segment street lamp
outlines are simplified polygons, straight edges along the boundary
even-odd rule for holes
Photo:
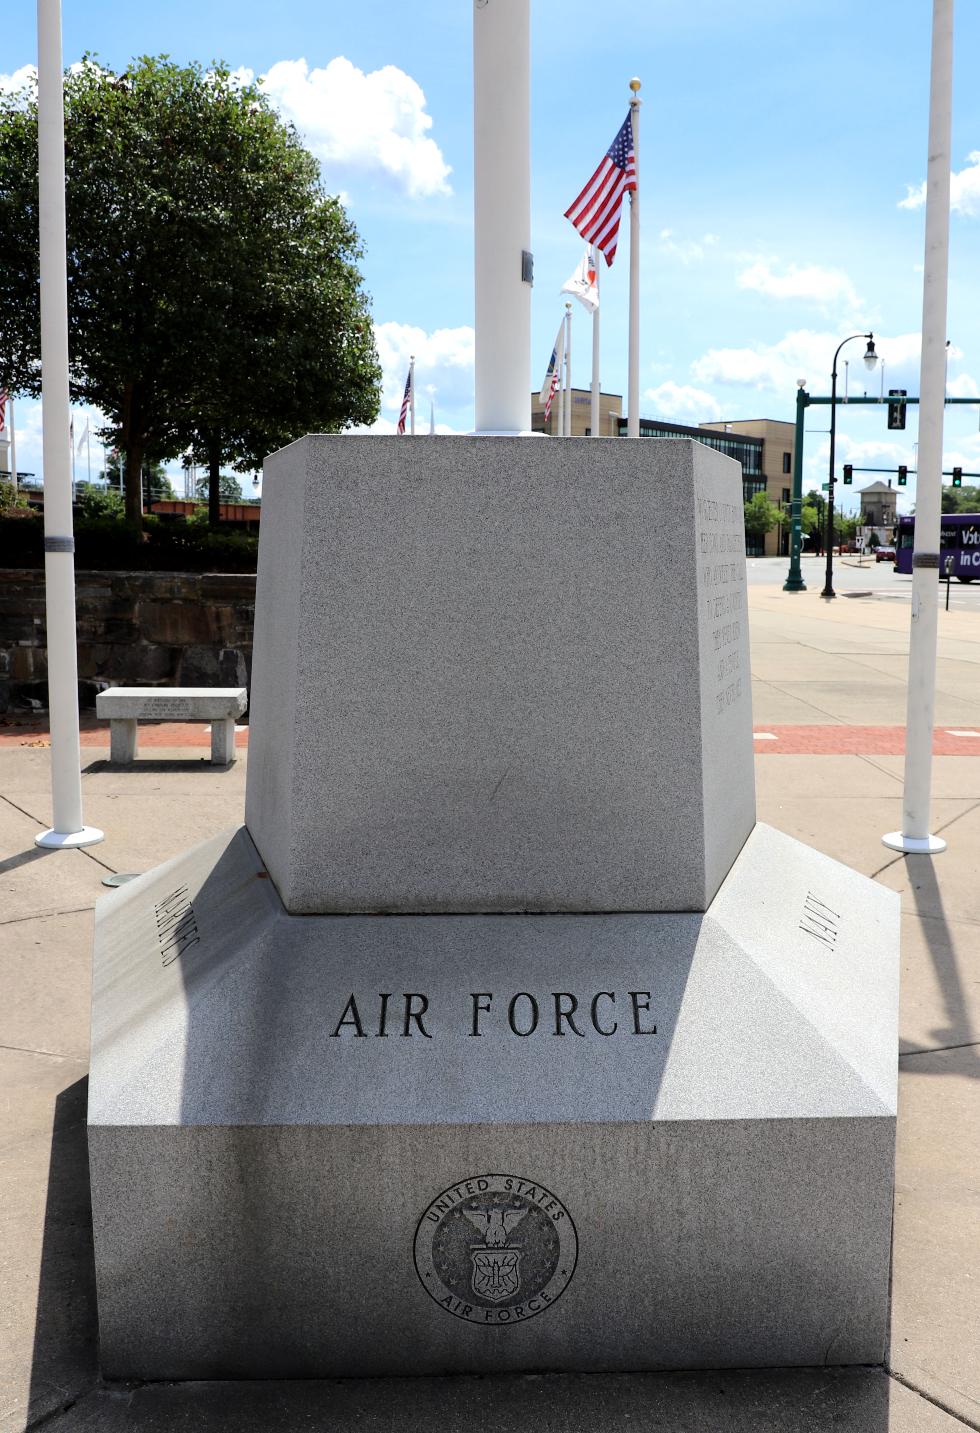
[[[832,372],[830,428],[830,443],[826,546],[827,550],[825,586],[820,595],[825,598],[836,597],[833,587],[833,529],[834,507],[835,469],[836,391],[837,381],[837,361],[842,348],[849,342],[862,337],[867,339],[867,348],[864,355],[865,366],[869,372],[874,369],[878,361],[872,332],[864,334],[859,333],[848,337],[839,344],[834,356]]]

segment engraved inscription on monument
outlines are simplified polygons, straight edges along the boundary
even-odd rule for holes
[[[414,1248],[415,1267],[422,1284],[437,1303],[455,1317],[484,1326],[519,1323],[546,1310],[566,1289],[575,1270],[578,1248],[576,1230],[566,1207],[541,1184],[516,1176],[486,1174],[465,1179],[441,1192],[423,1213],[416,1232]]]
[[[196,918],[186,885],[182,885],[155,905],[156,931],[162,958],[162,966],[167,967],[194,946],[201,943]]]
[[[696,500],[699,547],[701,602],[712,645],[715,706],[717,715],[742,697],[742,680],[740,644],[744,605],[745,568],[742,551],[744,517],[739,505],[698,496]]]
[[[807,892],[802,917],[799,923],[799,929],[812,936],[821,943],[832,949],[836,946],[839,931],[840,913],[834,911],[811,892]]]

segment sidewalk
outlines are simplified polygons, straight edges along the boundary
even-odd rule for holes
[[[901,825],[902,757],[874,745],[873,733],[903,726],[908,609],[867,599],[823,604],[811,593],[791,595],[750,587],[755,729],[778,737],[756,742],[759,817],[901,892],[903,916],[900,1102],[890,1370],[842,1369],[578,1377],[111,1386],[99,1383],[84,1118],[93,904],[110,872],[141,872],[242,818],[246,754],[228,771],[209,767],[205,746],[158,746],[140,733],[144,756],[132,770],[108,766],[108,733],[94,732],[83,750],[85,819],[107,831],[105,843],[83,851],[41,852],[32,838],[50,819],[48,756],[41,729],[0,728],[0,1207],[5,1215],[0,1264],[0,1433],[41,1425],[55,1433],[198,1430],[208,1433],[292,1433],[296,1430],[532,1430],[536,1433],[681,1433],[830,1433],[951,1433],[980,1426],[980,758],[980,737],[951,737],[956,753],[934,758],[934,826],[950,843],[939,859],[900,857],[881,846],[880,835]],[[946,731],[980,731],[980,615],[942,611],[937,723]],[[807,730],[810,744],[801,754],[789,733]]]

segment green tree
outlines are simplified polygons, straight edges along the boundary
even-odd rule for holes
[[[379,373],[367,298],[360,286],[358,237],[338,200],[323,193],[316,162],[255,86],[242,85],[225,66],[178,65],[164,58],[140,58],[118,76],[90,59],[65,79],[70,351],[73,397],[100,408],[108,420],[109,438],[125,455],[126,518],[139,524],[141,475],[146,456],[168,459],[190,448],[209,468],[211,518],[217,521],[221,466],[255,469],[267,453],[309,430],[332,431],[373,420],[379,408]],[[9,367],[4,379],[14,391],[39,391],[36,98],[29,93],[0,99],[0,349]]]
[[[758,492],[744,506],[745,535],[760,541],[775,527],[782,524],[786,519],[785,513],[777,506],[770,501],[765,492]]]
[[[143,503],[147,506],[155,500],[174,500],[178,495],[166,473],[164,465],[159,459],[144,459],[142,471],[142,487]],[[107,467],[101,477],[115,490],[122,491],[122,466],[121,455],[114,449],[107,457]]]
[[[26,509],[28,505],[25,497],[11,479],[4,477],[0,477],[0,513],[4,513]]]
[[[243,492],[241,484],[233,474],[221,472],[219,483],[219,494],[220,502],[241,502],[243,498]],[[209,474],[197,479],[196,490],[196,496],[200,501],[208,502],[210,493],[211,481]]]
[[[801,510],[801,523],[802,531],[810,538],[820,530],[821,514],[817,507],[810,502],[806,502]]]
[[[956,488],[944,484],[942,492],[942,512],[946,513],[965,512],[980,512],[980,488],[971,486]]]
[[[834,529],[838,541],[849,542],[857,537],[859,522],[857,516],[847,516],[835,512]]]
[[[118,487],[106,486],[85,482],[76,484],[76,501],[84,517],[99,518],[103,517],[120,518],[124,515],[124,502]]]

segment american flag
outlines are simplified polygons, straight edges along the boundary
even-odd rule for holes
[[[396,432],[402,436],[406,430],[406,421],[409,410],[411,398],[412,372],[410,368],[406,383]]]
[[[4,388],[0,388],[0,434],[4,431],[6,420],[6,406],[8,398],[8,391]]]
[[[637,189],[631,113],[624,122],[595,172],[565,213],[583,239],[597,247],[605,256],[607,265],[611,265],[615,256],[624,194]]]
[[[564,356],[564,345],[565,323],[562,319],[540,393],[540,398],[544,405],[544,421],[547,422],[550,416],[554,396],[560,381],[562,360]]]
[[[554,396],[558,386],[559,378],[559,373],[556,367],[552,377],[546,400],[544,411],[544,420],[546,424],[550,417]]]

